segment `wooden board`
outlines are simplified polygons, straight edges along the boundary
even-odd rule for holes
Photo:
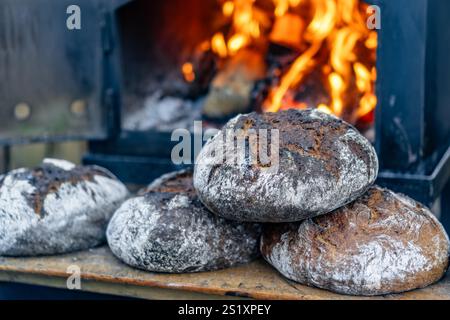
[[[189,274],[161,274],[145,272],[128,267],[115,258],[107,247],[101,247],[95,249],[61,256],[26,258],[0,258],[0,281],[7,281],[43,285],[55,287],[66,288],[67,268],[72,265],[80,266],[82,279],[81,284],[82,290],[101,293],[152,299],[201,299],[214,298],[295,299],[308,300],[329,299],[450,299],[450,279],[448,275],[438,283],[427,288],[401,294],[372,298],[339,295],[323,290],[300,285],[290,281],[281,276],[265,262],[261,260],[245,265],[220,271]]]

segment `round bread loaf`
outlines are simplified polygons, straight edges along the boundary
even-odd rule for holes
[[[9,256],[24,256],[57,254],[94,247],[105,241],[105,232],[109,219],[117,208],[125,199],[128,193],[127,188],[107,170],[96,166],[78,166],[63,160],[45,159],[41,165],[32,169],[18,169],[10,172],[0,178],[0,255]]]
[[[145,270],[155,272],[181,273],[207,271],[225,268],[248,262],[259,256],[259,240],[262,228],[256,224],[243,224],[223,219],[209,212],[198,199],[194,191],[192,183],[192,171],[181,171],[166,175],[151,184],[142,195],[127,201],[119,208],[112,218],[107,230],[107,239],[112,252],[121,260],[134,267]]]
[[[358,295],[378,295],[402,292],[427,286],[439,280],[444,274],[448,266],[449,244],[448,236],[442,226],[429,210],[409,198],[375,186],[369,189],[366,194],[356,201],[327,215],[306,220],[302,222],[267,226],[264,231],[261,242],[261,252],[265,259],[286,277],[297,282],[345,294]]]
[[[290,110],[274,113],[240,115],[232,120],[202,148],[196,162],[194,176],[194,186],[202,203],[213,212],[225,218],[241,221],[266,222],[292,222],[327,213],[352,201],[364,193],[375,180],[378,172],[378,161],[375,151],[369,141],[360,134],[352,126],[333,116],[314,110]],[[255,130],[259,140],[248,139],[247,146],[258,152],[247,151],[240,161],[229,161],[235,151],[224,137],[234,131],[238,137],[250,136],[250,131],[254,136]],[[260,148],[264,133],[261,129],[278,129],[279,136],[277,165],[260,161],[264,153],[272,155],[276,148],[268,153],[273,144],[271,130],[268,134],[269,138],[266,149]],[[225,161],[217,161],[217,150],[222,150]]]

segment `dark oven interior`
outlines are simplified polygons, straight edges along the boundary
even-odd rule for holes
[[[117,30],[120,42],[122,73],[122,128],[129,131],[168,131],[180,125],[177,118],[168,116],[163,110],[171,110],[173,114],[187,112],[186,123],[198,117],[212,125],[219,125],[237,113],[249,111],[275,111],[287,108],[319,107],[326,111],[335,113],[364,131],[373,139],[373,111],[376,104],[375,89],[376,31],[365,28],[367,5],[361,1],[349,1],[355,5],[347,8],[322,7],[323,17],[314,16],[316,6],[321,6],[327,2],[304,1],[279,13],[282,8],[277,6],[274,1],[207,1],[195,0],[187,1],[173,0],[161,3],[142,1],[132,2],[117,10]],[[329,25],[329,30],[310,30],[306,27],[314,19],[318,21],[329,19],[328,14],[334,20]],[[153,111],[154,123],[141,121],[147,107]],[[350,9],[352,20],[346,22],[345,11]],[[283,84],[290,82],[289,90],[282,90]],[[346,53],[352,55],[351,62],[345,58]],[[360,81],[363,88],[359,93],[357,86]],[[295,71],[294,64],[299,66],[300,71]],[[348,90],[338,88],[347,85]],[[176,101],[180,107],[175,107]]]

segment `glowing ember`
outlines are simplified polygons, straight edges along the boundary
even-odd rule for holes
[[[182,69],[183,75],[185,79],[187,82],[191,82],[195,80],[195,76],[194,69],[192,63],[187,62],[182,65]]]
[[[260,108],[267,113],[285,109],[315,107],[327,113],[333,113],[354,123],[369,114],[375,109],[377,102],[375,91],[376,72],[375,65],[377,42],[377,33],[366,28],[367,4],[358,0],[218,0],[221,7],[220,15],[223,22],[220,28],[211,38],[207,50],[211,50],[221,61],[229,59],[242,49],[251,50],[266,58],[274,44],[289,51],[295,59],[280,64],[270,75],[276,79],[268,89],[268,93]],[[314,100],[314,105],[304,95],[316,95],[304,88],[309,79],[313,79],[327,96],[323,95]],[[186,63],[181,68],[186,81],[191,82],[196,78],[192,64]]]

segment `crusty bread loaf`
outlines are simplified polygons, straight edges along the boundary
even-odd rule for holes
[[[270,225],[264,230],[261,243],[261,251],[265,259],[282,274],[291,280],[344,294],[359,295],[378,295],[401,292],[423,287],[438,281],[444,274],[448,265],[449,241],[446,233],[442,226],[429,210],[409,198],[375,186],[371,188],[366,194],[356,201],[327,215],[306,220],[298,223]]]
[[[352,201],[365,192],[375,180],[378,172],[378,161],[375,151],[368,140],[358,133],[355,128],[333,116],[314,110],[289,110],[284,112],[259,114],[255,113],[240,116],[230,121],[219,134],[212,138],[204,147],[198,156],[194,174],[194,185],[202,202],[213,212],[225,218],[241,221],[268,222],[292,222],[327,213]],[[245,136],[252,129],[259,136],[259,129],[279,129],[279,163],[277,171],[260,163],[259,141],[252,140],[248,143],[258,150],[257,154],[250,152],[241,163],[215,163],[213,159],[216,150],[229,148],[222,138],[225,132],[236,131]],[[269,139],[268,149],[272,148]]]
[[[113,253],[121,260],[130,265],[147,271],[177,273],[206,271],[224,268],[251,261],[259,255],[259,240],[261,232],[261,225],[229,221],[216,216],[207,210],[198,199],[193,188],[191,171],[182,171],[166,175],[152,183],[141,195],[127,201],[117,210],[108,227],[107,236],[109,245]]]
[[[109,219],[117,208],[125,199],[128,193],[127,188],[107,170],[96,166],[78,166],[63,160],[47,159],[39,166],[32,169],[20,169],[14,170],[1,177],[0,182],[0,255],[19,256],[59,254],[93,247],[105,241],[105,231]]]

